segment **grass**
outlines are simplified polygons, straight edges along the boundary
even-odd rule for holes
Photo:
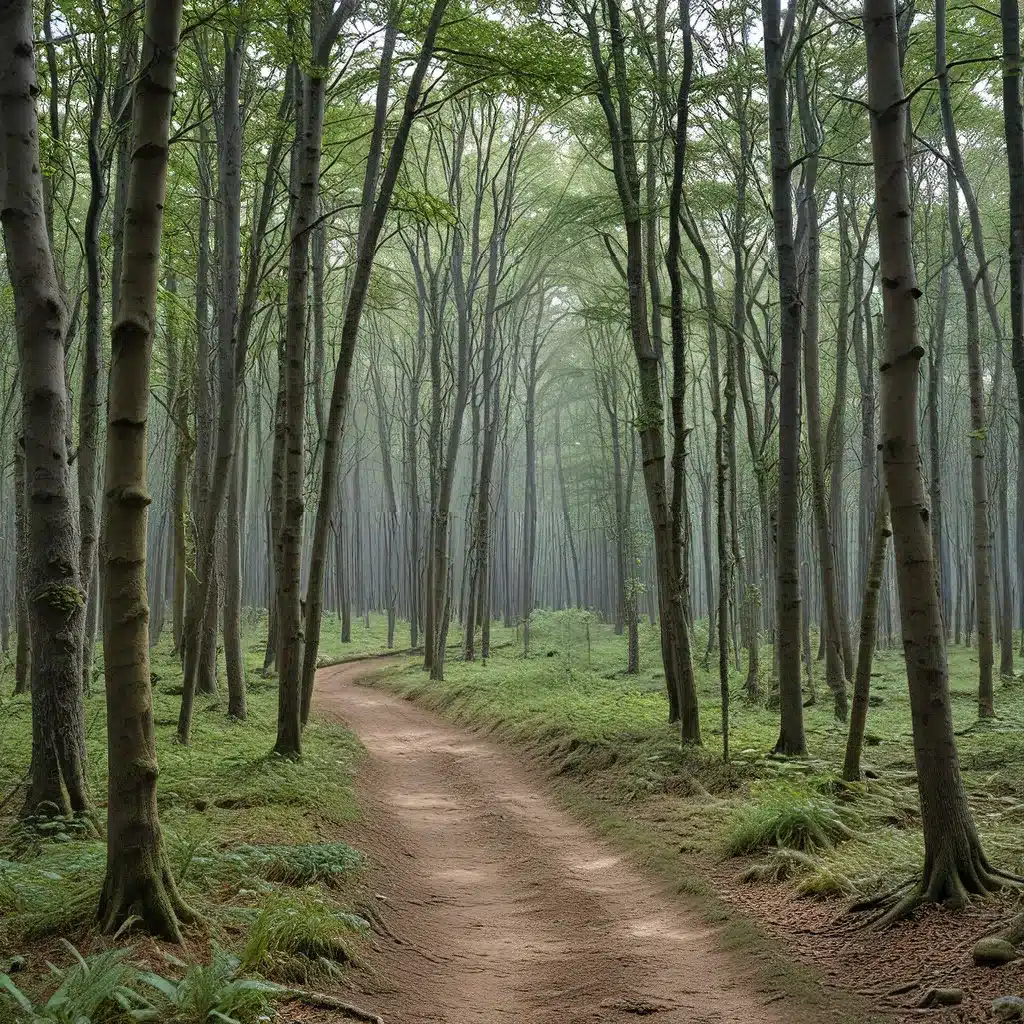
[[[712,882],[735,857],[735,878],[788,886],[796,896],[843,899],[889,889],[919,868],[922,851],[906,685],[900,650],[881,650],[876,658],[865,760],[873,778],[853,787],[838,781],[846,737],[820,684],[821,701],[804,711],[810,757],[788,761],[769,755],[778,731],[777,710],[743,700],[743,671],[732,677],[731,763],[722,764],[718,679],[697,661],[704,747],[682,749],[667,716],[657,629],[646,622],[640,628],[641,674],[625,674],[626,641],[587,613],[571,611],[534,617],[530,657],[523,658],[517,631],[497,629],[489,665],[447,659],[445,682],[429,681],[415,659],[395,659],[385,684],[463,723],[522,745],[569,783],[561,793],[572,806],[686,894],[700,898],[709,919],[724,923],[726,944],[748,947],[757,942],[752,926],[723,912]],[[305,734],[305,756],[299,763],[271,757],[276,715],[276,680],[261,678],[264,619],[251,615],[245,629],[250,721],[235,724],[226,718],[226,694],[199,698],[191,747],[172,744],[180,693],[180,669],[165,639],[152,652],[161,820],[172,863],[187,900],[204,913],[206,961],[221,948],[245,970],[285,980],[332,976],[358,954],[365,923],[353,913],[361,858],[342,840],[357,811],[350,778],[361,751],[355,738],[340,726],[314,720]],[[72,821],[47,829],[16,826],[17,793],[0,811],[0,946],[29,948],[28,988],[53,988],[42,959],[50,935],[92,940],[91,923],[104,869],[105,847]],[[952,700],[964,777],[980,834],[993,864],[1020,872],[1024,866],[1024,742],[1024,685],[1009,680],[997,686],[997,720],[977,722],[975,650],[950,647]],[[27,773],[30,729],[29,699],[9,697],[12,667],[0,657],[0,798],[14,792]],[[342,646],[335,623],[323,630],[322,663],[385,651],[386,621],[353,620],[353,642]],[[99,805],[105,793],[105,717],[100,686],[86,701],[90,785]],[[810,998],[814,987],[797,969],[784,984]],[[771,959],[772,982],[778,985],[787,967]],[[698,623],[693,646],[702,655],[707,638]],[[762,648],[762,665],[771,665],[770,649]],[[401,624],[395,640],[408,638]]]
[[[851,825],[863,824],[855,815],[849,825],[850,811],[821,793],[775,783],[760,794],[753,794],[750,803],[741,807],[731,817],[724,842],[725,854],[733,857],[762,852],[772,848],[811,853],[831,850],[841,842],[857,838]]]
[[[262,676],[265,618],[249,614],[243,636],[248,688],[248,721],[228,721],[223,667],[220,694],[198,697],[190,746],[173,743],[181,689],[181,669],[166,632],[150,655],[159,766],[158,805],[167,850],[184,898],[203,915],[204,923],[188,935],[190,953],[213,971],[217,949],[229,957],[247,953],[246,970],[303,977],[338,969],[357,945],[361,924],[348,910],[358,900],[362,859],[343,839],[357,812],[351,777],[362,750],[356,738],[340,725],[314,720],[304,732],[304,757],[298,762],[271,755],[276,732],[277,682]],[[30,754],[30,698],[12,698],[13,667],[0,655],[0,799],[9,797],[0,812],[0,948],[26,955],[27,967],[17,982],[34,998],[54,986],[44,963],[56,936],[67,937],[86,949],[103,944],[95,934],[93,922],[105,868],[105,844],[74,821],[23,825],[15,820]],[[106,742],[101,653],[98,649],[97,681],[85,702],[89,781],[101,824],[106,793]],[[387,620],[375,615],[368,626],[354,619],[352,644],[342,645],[334,624],[324,629],[323,660],[384,652]],[[282,924],[290,909],[308,931]],[[251,958],[255,934],[264,944],[263,957]],[[188,985],[208,988],[212,978],[199,974]],[[133,939],[129,933],[118,940],[121,945]],[[180,1014],[156,1019],[185,1020]]]
[[[256,973],[282,981],[297,981],[307,983],[314,978],[336,974],[340,966],[354,960],[359,939],[369,931],[369,924],[358,915],[340,910],[317,889],[308,889],[275,894],[263,903],[249,927],[245,944],[240,954],[241,968],[246,973]]]

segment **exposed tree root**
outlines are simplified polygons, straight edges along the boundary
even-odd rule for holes
[[[183,941],[180,925],[195,922],[199,917],[180,896],[165,856],[160,865],[153,865],[147,856],[137,856],[123,862],[108,866],[98,910],[99,929],[105,934],[115,934],[137,920],[149,934],[179,944]]]
[[[949,858],[941,858],[930,866],[920,879],[912,879],[883,895],[852,904],[849,913],[867,913],[871,915],[859,925],[875,929],[884,929],[910,917],[920,907],[929,904],[938,904],[954,910],[964,908],[973,897],[983,897],[1004,889],[1024,887],[1024,878],[991,866],[980,849],[975,849],[972,857],[962,864],[953,864]],[[1021,934],[1024,938],[1024,915],[1022,915]]]
[[[373,1024],[384,1024],[384,1019],[373,1013],[341,999],[327,994],[298,989],[286,989],[281,994],[285,1001],[298,1001],[308,1005],[337,1011],[351,1018]]]

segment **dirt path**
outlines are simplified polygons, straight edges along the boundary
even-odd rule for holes
[[[376,666],[367,662],[321,670],[317,679],[318,710],[347,723],[363,741],[370,755],[359,779],[359,798],[365,814],[353,840],[376,864],[373,882],[389,909],[386,920],[398,940],[383,951],[378,964],[384,991],[360,997],[391,1024],[499,1024],[576,1024],[630,1020],[653,1013],[663,1024],[779,1024],[800,1019],[776,994],[758,990],[752,969],[721,950],[715,933],[562,810],[547,792],[543,777],[511,749],[484,740],[399,697],[356,683]]]

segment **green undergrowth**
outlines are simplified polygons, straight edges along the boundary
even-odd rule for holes
[[[640,627],[641,673],[626,674],[626,639],[585,612],[535,613],[529,657],[523,657],[521,643],[495,652],[488,665],[447,661],[445,682],[431,681],[411,659],[385,673],[385,684],[465,724],[522,745],[560,777],[569,779],[604,804],[616,806],[634,820],[650,822],[679,859],[695,860],[709,876],[736,857],[736,871],[751,880],[785,883],[801,896],[830,897],[867,896],[892,887],[919,870],[922,850],[908,699],[901,650],[881,648],[875,661],[864,757],[867,782],[851,786],[839,781],[847,728],[835,720],[823,678],[818,679],[816,701],[804,709],[809,757],[787,760],[770,754],[778,734],[778,712],[766,699],[752,704],[744,695],[745,670],[733,669],[731,681],[730,764],[722,764],[721,709],[715,655],[705,667],[706,623],[693,630],[704,747],[682,748],[668,719],[657,629],[645,621]],[[1019,873],[1024,864],[1024,683],[1008,680],[996,686],[997,721],[978,723],[976,705],[977,656],[973,648],[949,647],[953,709],[964,775],[980,832],[992,862]],[[771,648],[762,644],[760,665],[771,667]]]
[[[163,973],[142,969],[132,961],[133,947],[113,947],[85,956],[74,945],[64,940],[61,945],[72,961],[64,968],[49,962],[46,980],[37,996],[25,992],[10,975],[0,973],[0,1009],[5,1012],[4,1020],[24,1024],[159,1024],[259,1024],[270,1019],[274,1001],[284,995],[279,984],[241,976],[242,965],[239,959],[215,947],[208,963],[193,966],[165,953]]]
[[[302,760],[280,759],[271,753],[276,734],[277,682],[262,675],[266,619],[250,615],[243,636],[247,673],[248,721],[229,721],[222,661],[219,693],[197,697],[191,745],[173,742],[183,678],[166,632],[150,654],[159,767],[158,806],[168,855],[183,897],[203,918],[185,934],[190,959],[213,970],[216,951],[236,960],[243,974],[290,982],[332,977],[355,958],[368,926],[352,910],[362,899],[360,854],[343,840],[357,812],[351,779],[362,747],[343,726],[314,718],[305,731]],[[33,1000],[53,990],[55,978],[45,966],[59,937],[88,953],[110,944],[95,933],[94,918],[105,869],[105,843],[81,823],[71,820],[20,823],[16,820],[30,753],[30,699],[12,696],[9,666],[0,661],[0,799],[7,798],[0,812],[0,955],[24,954],[27,966],[16,982]],[[89,779],[99,827],[104,825],[106,742],[101,653],[98,649],[97,677],[86,703]],[[380,653],[386,647],[386,619],[374,615],[368,629],[361,620],[353,621],[353,643],[341,645],[335,625],[325,629],[324,658]],[[213,976],[186,975],[184,965],[160,975],[201,989]],[[122,949],[136,939],[129,929],[114,945]]]

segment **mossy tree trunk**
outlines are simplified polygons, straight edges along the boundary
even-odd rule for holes
[[[146,585],[146,543],[149,496],[147,478],[147,428],[152,350],[156,326],[159,257],[168,161],[168,141],[182,11],[182,0],[147,0],[142,69],[136,85],[119,312],[113,324],[104,487],[104,527],[101,543],[104,591],[103,628],[108,740],[107,869],[98,911],[101,928],[111,934],[135,916],[150,933],[174,941],[181,941],[180,923],[193,916],[178,895],[162,840],[156,802],[157,765],[148,648],[148,609]]]
[[[82,663],[85,593],[81,582],[78,511],[74,495],[67,430],[70,406],[64,370],[65,312],[46,223],[35,98],[37,92],[32,5],[28,0],[14,0],[0,8],[0,163],[6,170],[0,202],[0,217],[15,305],[16,329],[21,371],[25,559],[23,584],[32,654],[32,765],[23,815],[87,813],[90,809],[86,772]]]

